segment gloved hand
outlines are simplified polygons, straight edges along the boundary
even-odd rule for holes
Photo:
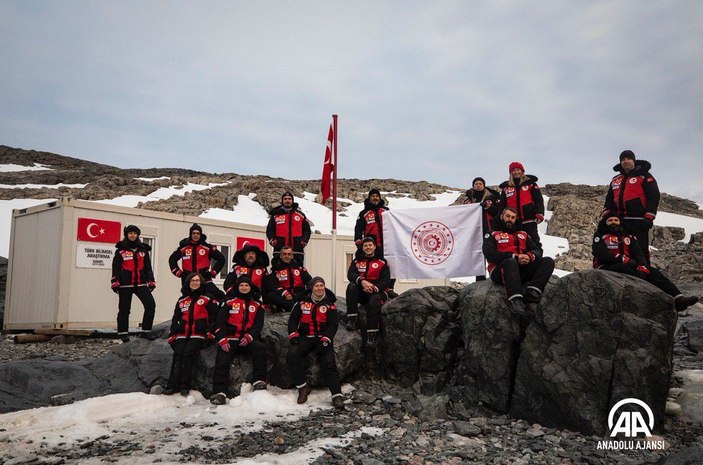
[[[225,352],[229,352],[230,350],[230,346],[229,342],[227,338],[222,338],[218,343],[219,347]]]
[[[118,280],[116,279],[118,278],[113,278],[112,281],[111,286],[111,290],[112,288],[113,292],[118,293],[120,285]]]
[[[217,273],[218,274],[215,270],[210,270],[210,274],[213,278],[217,277]]]
[[[175,339],[176,341],[176,336],[174,335],[170,335],[167,342],[171,347],[173,349],[174,349]]]
[[[253,338],[250,334],[246,334],[240,339],[239,344],[240,347],[245,347],[249,345],[253,340]]]
[[[544,216],[541,214],[536,214],[535,217],[538,224],[543,222],[544,220]]]
[[[277,239],[273,238],[272,238],[268,240],[269,244],[273,247],[275,247],[277,243]]]
[[[148,289],[151,291],[153,291],[156,287],[156,283],[153,281],[148,281],[147,284]]]
[[[181,277],[183,273],[183,272],[180,268],[176,267],[177,268],[172,269],[172,274],[173,274],[177,277]]]
[[[641,265],[637,267],[636,272],[637,276],[643,279],[647,278],[650,272],[650,271],[645,265]]]
[[[289,334],[288,338],[290,343],[290,344],[295,345],[299,343],[300,334],[296,331],[294,332]]]
[[[327,347],[332,342],[328,337],[324,336],[323,335],[320,339],[320,340],[322,343],[323,347]]]

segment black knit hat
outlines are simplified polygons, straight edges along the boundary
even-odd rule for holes
[[[241,274],[237,279],[237,286],[242,283],[246,283],[250,285],[252,284],[252,282],[251,277],[247,274]]]
[[[283,193],[281,197],[281,201],[283,201],[283,198],[288,197],[289,197],[293,200],[294,200],[294,196],[293,195],[290,191],[287,191]]]
[[[193,231],[197,230],[198,231],[202,234],[202,228],[199,224],[195,223],[193,223],[189,230],[189,235],[192,235]]]
[[[319,276],[316,276],[312,278],[308,284],[308,289],[312,290],[315,284],[319,282],[323,282],[321,283],[325,284],[325,282],[323,278]]]
[[[368,199],[369,198],[374,194],[378,195],[380,197],[381,195],[379,190],[375,188],[373,188],[369,191],[368,195]]]
[[[472,186],[474,185],[476,181],[481,181],[484,185],[485,187],[486,183],[485,180],[481,177],[478,177],[474,178],[471,184]]]
[[[129,232],[136,232],[139,237],[141,234],[141,232],[139,228],[135,225],[131,224],[131,225],[126,226],[123,231],[124,231],[124,236],[126,237]]]
[[[634,152],[630,150],[626,150],[622,152],[621,153],[619,157],[620,162],[622,162],[623,159],[628,158],[633,160],[637,160],[636,159]]]

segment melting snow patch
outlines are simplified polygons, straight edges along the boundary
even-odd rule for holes
[[[13,164],[0,164],[0,172],[12,172],[31,171],[54,170],[48,166],[38,163],[34,163],[33,166],[25,166]]]
[[[18,184],[14,185],[4,184],[0,184],[0,188],[5,189],[25,189],[23,188],[32,189],[42,189],[40,188],[57,189],[63,187],[80,189],[85,188],[88,184],[68,184],[61,183],[52,185],[32,184]]]

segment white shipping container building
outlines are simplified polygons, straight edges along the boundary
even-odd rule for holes
[[[258,239],[263,241],[269,254],[273,251],[266,242],[264,227],[169,213],[110,205],[67,198],[13,211],[10,240],[5,312],[3,331],[116,329],[118,296],[110,290],[111,267],[116,241],[100,242],[100,224],[119,224],[119,237],[125,225],[134,224],[140,228],[142,240],[152,246],[151,257],[157,286],[153,293],[157,304],[154,324],[171,319],[175,302],[180,295],[180,279],[171,274],[167,259],[183,238],[188,237],[190,227],[194,222],[201,225],[209,243],[218,246],[227,259],[225,267],[213,281],[221,288],[225,277],[232,267],[232,258],[239,240]],[[356,248],[350,235],[336,235],[336,282],[332,283],[332,234],[313,234],[305,253],[305,264],[311,275],[321,275],[337,295],[343,297],[347,285],[346,274]],[[397,292],[425,285],[445,284],[445,280],[400,280],[396,285]],[[144,307],[134,295],[130,317],[130,330],[136,329],[142,317]]]

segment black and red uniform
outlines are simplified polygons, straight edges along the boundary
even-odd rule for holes
[[[253,286],[254,285],[265,294],[269,292],[269,281],[267,268],[270,262],[267,253],[254,245],[246,245],[234,254],[233,259],[234,264],[231,272],[226,277],[223,286],[225,293],[230,293],[235,288],[237,279],[242,275],[246,275],[250,276]],[[256,259],[251,266],[247,265],[244,256],[251,251],[256,252]]]
[[[493,204],[489,209],[490,213],[495,217],[499,216],[505,207],[511,207],[516,210],[518,221],[522,223],[523,230],[527,232],[537,246],[541,248],[541,244],[538,229],[538,222],[543,220],[545,211],[543,198],[539,187],[537,183],[538,177],[531,175],[525,175],[517,182],[512,178],[500,184],[501,193],[498,202]]]
[[[271,272],[269,276],[269,290],[267,301],[284,311],[290,311],[293,307],[296,301],[299,300],[306,291],[306,287],[312,278],[306,268],[298,263],[295,259],[289,264],[284,263],[279,257],[275,257],[272,261]],[[287,294],[291,296],[291,300],[286,299]]]
[[[485,234],[491,231],[491,224],[494,216],[492,206],[498,202],[500,195],[500,193],[486,186],[482,191],[478,191],[472,188],[465,192],[466,199],[463,204],[479,204],[482,209],[482,233]],[[486,279],[485,275],[480,275],[476,277],[476,281],[482,281]],[[484,180],[480,178],[482,182]]]
[[[508,230],[500,217],[495,217],[492,225],[493,231],[484,235],[483,253],[488,262],[488,269],[492,281],[498,284],[504,284],[508,300],[523,298],[522,287],[524,283],[528,289],[532,288],[541,295],[554,269],[554,261],[549,257],[543,257],[541,248],[536,245],[527,232],[519,229],[519,221],[516,225],[516,230]],[[530,258],[530,262],[525,265],[520,265],[517,259],[519,254],[527,254]]]
[[[333,341],[337,331],[339,323],[338,313],[335,303],[337,298],[331,290],[325,288],[325,295],[321,300],[315,301],[312,291],[308,291],[294,307],[290,314],[288,324],[289,340],[291,344],[287,357],[287,364],[295,386],[301,388],[306,385],[306,375],[303,360],[310,351],[314,350],[320,363],[322,375],[331,392],[333,397],[342,396],[340,376],[337,369]]]
[[[294,255],[300,263],[304,263],[304,249],[311,237],[311,230],[309,222],[306,216],[299,208],[298,203],[293,203],[291,208],[287,209],[282,205],[277,206],[269,212],[270,218],[267,226],[266,235],[269,242],[273,248],[273,257],[277,256],[283,246],[292,246]]]
[[[190,289],[188,279],[182,289],[182,294],[175,306],[169,334],[169,343],[173,346],[174,353],[168,383],[167,390],[177,390],[186,391],[191,388],[193,370],[197,355],[202,348],[207,337],[207,333],[217,313],[219,307],[214,298],[206,294],[206,288],[202,283],[197,290]]]
[[[118,336],[128,336],[132,296],[136,295],[144,306],[144,313],[141,326],[143,330],[148,331],[152,329],[155,312],[156,304],[151,292],[155,288],[155,284],[150,255],[151,246],[143,243],[138,239],[132,242],[126,237],[115,245],[116,249],[112,264],[112,289],[117,291],[119,295],[119,300],[117,320],[117,326]]]
[[[621,225],[613,230],[609,229],[604,218],[599,223],[593,239],[592,250],[594,268],[636,276],[650,283],[675,298],[682,295],[680,290],[656,268],[647,265],[646,259],[637,239],[634,235],[628,234],[626,228]]]
[[[201,234],[199,241],[196,242],[189,238],[185,238],[181,240],[177,249],[169,256],[169,264],[171,271],[175,276],[180,277],[183,284],[188,275],[193,272],[198,272],[207,282],[211,282],[212,278],[217,276],[224,266],[226,260],[223,254],[213,245],[208,243],[206,234],[202,234],[202,230],[198,224],[193,224],[190,229],[191,234],[194,230],[199,230]],[[181,260],[181,268],[178,263]]]
[[[354,239],[358,249],[361,250],[362,240],[366,237],[372,237],[376,245],[377,255],[382,258],[384,257],[383,250],[384,243],[383,238],[383,212],[390,210],[385,205],[383,198],[375,205],[370,202],[369,198],[364,199],[364,209],[360,212],[355,225]]]
[[[216,322],[215,336],[218,341],[218,347],[213,378],[213,393],[227,393],[229,386],[229,379],[230,365],[234,356],[239,353],[252,355],[253,370],[252,375],[252,385],[258,381],[265,382],[267,369],[266,348],[260,337],[264,321],[264,311],[258,299],[259,295],[259,289],[252,285],[249,293],[244,294],[239,291],[238,284],[249,279],[238,279],[237,288],[228,293],[220,308]],[[229,345],[229,352],[222,349],[224,344]]]
[[[625,171],[620,164],[614,166],[613,170],[619,173],[611,180],[606,197],[603,211],[601,217],[606,219],[608,215],[616,215],[620,217],[622,224],[628,232],[636,237],[648,263],[650,262],[649,249],[649,231],[652,227],[656,216],[660,199],[660,192],[656,181],[649,171],[652,165],[644,160],[636,160],[634,169],[629,172]]]
[[[363,251],[357,251],[356,256],[350,265],[347,276],[349,283],[346,290],[347,312],[347,318],[356,318],[359,304],[366,304],[367,313],[366,318],[366,333],[377,333],[380,328],[382,306],[388,298],[384,291],[389,287],[391,281],[389,268],[387,262],[376,253],[373,257],[366,257]],[[374,293],[368,293],[362,289],[362,279],[374,284]]]

